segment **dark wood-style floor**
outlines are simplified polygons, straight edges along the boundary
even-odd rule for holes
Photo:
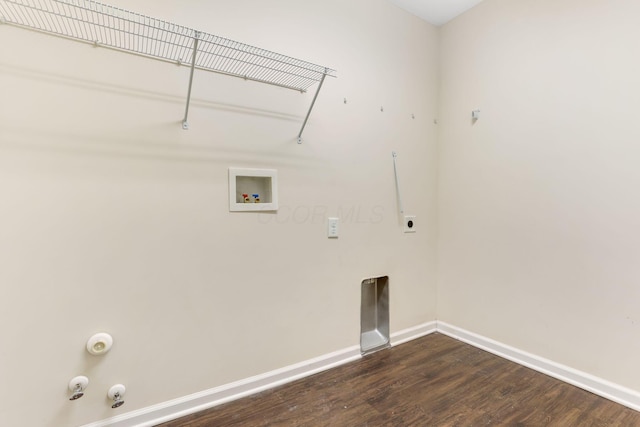
[[[586,426],[640,426],[640,413],[440,334],[433,334],[398,346],[372,354],[359,360],[301,380],[164,424],[161,427],[245,426],[437,426]]]

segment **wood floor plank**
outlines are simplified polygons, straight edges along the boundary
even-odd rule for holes
[[[301,427],[358,426],[438,427],[461,426],[559,427],[640,427],[640,413],[580,389],[440,334],[432,334],[405,344],[369,355],[360,360],[261,393],[163,424],[160,427],[210,427],[297,426]]]

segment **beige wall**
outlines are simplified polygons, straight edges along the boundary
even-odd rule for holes
[[[437,319],[640,391],[635,361],[639,358],[640,199],[634,196],[640,180],[636,105],[640,105],[639,4],[634,0],[488,0],[438,30],[382,0],[332,0],[316,4],[291,0],[202,2],[120,0],[109,3],[338,69],[338,78],[326,81],[300,146],[294,140],[312,96],[197,71],[188,132],[181,130],[188,69],[2,25],[0,49],[0,293],[1,425],[72,426],[114,416],[104,397],[109,386],[120,381],[129,387],[124,413],[356,345],[359,332],[359,283],[365,276],[390,275],[392,332],[436,319],[436,268],[438,272]],[[281,208],[277,215],[228,213],[227,167],[272,167],[279,171]],[[401,234],[390,151],[397,150],[405,209],[419,218],[417,235]],[[103,358],[91,358],[83,349],[88,336],[104,329],[115,336],[114,350]],[[91,386],[82,401],[67,402],[66,382],[78,373],[90,376]],[[341,216],[341,236],[337,241],[326,239],[326,216]],[[480,108],[481,119],[473,125],[469,113]]]
[[[439,256],[438,319],[639,391],[640,377],[636,364],[640,357],[640,197],[640,132],[636,115],[640,101],[640,25],[640,3],[634,0],[487,0],[441,29],[441,85],[439,123]],[[471,110],[481,109],[481,119],[471,124]]]
[[[435,320],[435,206],[437,29],[381,0],[330,0],[318,3],[289,0],[177,1],[117,0],[109,3],[338,69],[338,78],[326,81],[304,135],[303,146],[294,141],[312,95],[196,71],[188,132],[181,129],[189,69],[4,25],[0,26],[0,260],[0,327],[1,425],[42,426],[75,426],[180,397],[349,347],[359,343],[360,280],[377,275],[390,275],[392,332]],[[227,168],[231,166],[277,168],[281,208],[277,215],[228,212]],[[406,211],[419,217],[420,231],[414,235],[403,234],[397,210],[391,151],[397,149]],[[90,357],[83,349],[88,336],[103,329],[115,337],[114,349],[103,358]],[[78,373],[91,377],[86,396],[77,402],[68,402],[67,382]],[[125,406],[117,413],[109,408],[105,397],[108,387],[122,381],[128,388]],[[341,215],[340,239],[326,239],[326,216]]]

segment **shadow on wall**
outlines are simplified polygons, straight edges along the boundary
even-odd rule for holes
[[[182,130],[182,121],[186,99],[186,85],[184,96],[86,79],[0,63],[0,77],[5,76],[36,82],[43,82],[57,89],[73,88],[136,99],[175,105],[175,120],[170,122],[152,118],[139,123],[134,116],[126,124],[120,123],[116,125],[101,117],[95,119],[105,128],[105,132],[85,131],[86,126],[72,126],[62,123],[44,123],[34,126],[25,119],[24,124],[8,120],[0,124],[0,145],[6,148],[88,155],[151,159],[167,161],[212,162],[227,164],[231,160],[240,161],[244,158],[255,160],[256,146],[250,146],[222,144],[212,140],[213,136],[207,135],[205,141],[195,130],[189,131]],[[296,133],[304,117],[302,114],[292,114],[243,105],[192,99],[191,105],[198,108],[271,119],[292,123],[290,131],[282,131],[289,135],[284,141],[279,136],[274,142],[278,147],[297,146]],[[304,156],[299,150],[273,151],[273,143],[264,146],[263,160],[280,164],[289,164],[300,166],[300,162],[311,163],[304,166],[312,167],[319,160]],[[62,102],[58,110],[69,109],[69,115],[80,106],[66,106]],[[258,83],[239,81],[239,85],[258,85]],[[281,91],[288,90],[273,87],[265,90]],[[249,128],[248,132],[255,133],[260,129]],[[219,76],[230,80],[229,76]],[[30,111],[24,111],[25,117]]]
[[[186,103],[186,83],[185,87],[185,94],[180,96],[132,87],[101,82],[94,80],[84,79],[66,75],[58,74],[0,63],[0,74],[5,74],[20,78],[40,81],[59,86],[68,86],[82,89],[126,96],[183,105]],[[292,114],[270,110],[254,108],[249,106],[236,104],[209,101],[203,99],[192,98],[191,104],[202,108],[265,117],[275,119],[299,122],[304,118],[304,114]],[[245,84],[258,84],[248,80]]]

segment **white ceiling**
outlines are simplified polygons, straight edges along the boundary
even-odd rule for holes
[[[393,3],[411,13],[437,26],[441,25],[445,23],[481,2],[483,0],[389,0]]]

